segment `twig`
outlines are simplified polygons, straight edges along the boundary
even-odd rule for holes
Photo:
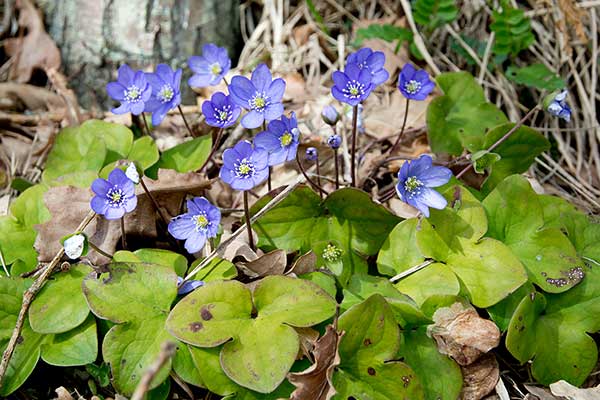
[[[390,282],[395,282],[420,270],[430,265],[436,261],[433,260],[426,260],[426,261],[420,264],[410,268],[409,269],[402,272],[389,279]]]
[[[26,290],[23,296],[22,305],[17,320],[16,324],[9,342],[2,356],[0,367],[0,387],[7,372],[8,366],[20,337],[21,333],[27,314],[29,308],[36,294],[41,290],[45,283],[52,273],[64,254],[64,249],[61,245],[61,248],[42,273],[34,282],[30,288]],[[76,229],[75,232],[83,231],[87,225],[91,222],[96,215],[92,209]]]
[[[410,27],[413,34],[413,41],[420,53],[423,57],[430,68],[431,68],[435,75],[439,75],[441,72],[433,60],[425,45],[423,40],[417,28],[412,15],[412,8],[409,0],[400,0],[403,9],[408,23]]]
[[[148,392],[151,382],[161,369],[175,353],[176,349],[175,342],[167,341],[162,344],[159,355],[155,362],[147,369],[137,386],[130,400],[143,400],[146,393]]]

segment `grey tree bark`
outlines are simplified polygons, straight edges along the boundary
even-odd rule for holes
[[[69,78],[69,84],[76,92],[82,106],[89,108],[108,109],[113,103],[108,99],[104,89],[107,82],[115,79],[117,68],[124,62],[135,68],[146,69],[163,61],[174,68],[179,67],[184,68],[183,88],[187,88],[184,92],[184,101],[192,100],[192,93],[185,83],[191,74],[187,66],[187,59],[192,55],[199,55],[203,44],[211,42],[227,48],[234,61],[242,46],[239,19],[239,2],[235,0],[37,0],[44,13],[49,32],[60,48],[65,75]]]

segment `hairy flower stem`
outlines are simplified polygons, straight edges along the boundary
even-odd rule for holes
[[[351,166],[351,186],[356,188],[356,168],[355,164],[356,142],[357,125],[358,113],[358,105],[353,107],[352,131]]]
[[[120,219],[121,237],[121,243],[123,250],[127,250],[127,245],[125,229],[124,216],[121,218]]]
[[[4,351],[0,365],[0,387],[7,371],[9,364],[20,337],[22,341],[21,333],[29,308],[36,295],[42,288],[60,261],[64,253],[64,248],[62,245],[60,250],[46,267],[40,275],[23,295],[22,305],[18,315],[16,325],[13,331],[10,339]],[[96,215],[95,211],[91,210],[75,230],[76,232],[83,231]]]
[[[181,116],[188,131],[193,138],[194,136],[194,134],[189,125],[187,121],[180,105],[178,105],[178,109]]]
[[[248,191],[243,191],[244,209],[245,218],[246,222],[246,226],[247,230],[249,243],[250,247],[253,251],[257,251],[254,243],[251,225],[251,221],[249,212],[248,195]]]
[[[149,126],[144,113],[142,113],[141,116],[141,118],[145,127],[145,131],[143,130],[142,129],[142,134],[145,134],[151,137],[153,137],[150,130]]]
[[[268,168],[268,177],[267,184],[269,193],[272,189],[272,183],[271,176],[272,168],[270,165]],[[266,131],[267,129],[267,125],[266,121],[263,121],[263,131]]]
[[[504,142],[526,122],[540,107],[540,105],[536,105],[519,121],[504,135],[493,144],[485,151],[490,152],[500,146]],[[456,175],[456,178],[459,179],[471,169],[473,168],[473,163],[470,163],[462,170]]]
[[[222,79],[226,86],[229,88],[229,84],[225,77],[222,78]]]
[[[203,165],[199,168],[197,172],[201,173],[205,167],[206,167],[216,151],[218,149],[220,142],[224,129],[225,128],[220,128],[217,134],[217,136],[213,145],[210,153]]]
[[[339,189],[339,160],[338,153],[337,149],[333,149],[334,155],[335,175],[335,180],[336,190]]]
[[[112,259],[113,257],[113,256],[101,249],[93,243],[92,242],[88,240],[88,243],[89,247],[90,247],[98,253],[107,258]]]
[[[390,149],[390,154],[393,154],[397,147],[404,133],[407,121],[410,99],[406,99],[406,102],[404,115],[401,130],[393,145]]]
[[[140,183],[143,189],[150,199],[154,207],[158,213],[161,218],[166,227],[169,224],[168,219],[163,213],[157,201],[154,197],[150,192],[144,182],[143,177],[140,177]]]
[[[307,182],[317,190],[321,194],[329,195],[328,194],[328,192],[327,192],[313,181],[307,174],[302,165],[298,157],[298,152],[296,155],[296,159],[298,166],[300,170]]]
[[[320,165],[318,155],[315,161],[317,177],[317,183],[319,187],[322,187],[320,173]],[[323,192],[321,191],[319,191],[320,198],[323,199]]]

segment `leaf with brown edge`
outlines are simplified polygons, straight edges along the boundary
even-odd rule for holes
[[[340,340],[345,332],[339,332],[331,325],[326,326],[326,332],[316,343],[313,352],[315,362],[307,369],[301,372],[288,374],[288,379],[296,388],[290,397],[290,400],[301,400],[305,399],[320,400],[329,400],[337,393],[332,383],[332,378],[335,367],[340,364],[340,358],[338,349]]]

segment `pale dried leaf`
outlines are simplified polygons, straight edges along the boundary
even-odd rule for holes
[[[313,353],[315,363],[303,372],[288,374],[288,379],[296,388],[290,397],[290,400],[330,400],[336,393],[332,383],[332,376],[335,368],[340,362],[338,348],[340,340],[344,333],[336,331],[333,325],[328,325],[326,329],[326,333],[316,342]]]
[[[64,103],[60,96],[53,92],[44,88],[24,83],[8,82],[0,83],[0,109],[12,111],[22,111],[26,110],[33,111],[42,111],[64,109]]]
[[[238,256],[241,257],[247,261],[252,261],[257,259],[258,257],[257,253],[253,251],[250,247],[248,243],[247,234],[245,235],[241,234],[237,239],[233,241],[224,249],[219,252],[219,256],[226,260],[231,261]],[[223,240],[227,239],[224,234]]]
[[[472,306],[457,302],[451,306],[438,309],[433,316],[434,324],[428,327],[428,332],[436,341],[440,353],[449,355],[459,364],[463,366],[471,364],[483,354],[498,346],[500,338],[500,332],[498,328],[492,321],[481,318]]]
[[[402,218],[407,219],[416,217],[420,213],[417,209],[402,201],[398,198],[394,197],[389,202],[389,208],[398,216]]]
[[[10,70],[10,79],[23,83],[29,81],[34,69],[39,69],[46,70],[52,68],[59,69],[61,64],[61,59],[59,50],[55,43],[45,31],[43,20],[41,13],[30,0],[19,0],[14,4],[19,11],[19,26],[23,29],[27,29],[27,34],[22,38],[17,38],[7,39],[3,45],[8,55],[12,57],[13,63]]]
[[[269,276],[270,275],[282,275],[287,265],[287,255],[285,250],[278,249],[265,254],[258,258],[249,262],[241,263],[240,264],[244,269],[246,274],[252,278]]]
[[[553,395],[548,389],[541,387],[525,384],[524,385],[524,386],[529,393],[537,399],[542,400],[563,400],[563,398],[560,398]]]
[[[493,354],[486,354],[470,365],[461,367],[463,378],[463,388],[460,397],[461,400],[479,400],[483,398],[492,391],[495,387],[499,378],[499,367],[496,359]]]
[[[561,396],[569,400],[596,400],[600,399],[600,385],[592,388],[586,388],[580,389],[563,380],[560,381],[550,384],[549,388],[552,393],[557,396]]]
[[[62,386],[54,390],[57,396],[54,400],[74,400],[73,398],[67,389]]]

